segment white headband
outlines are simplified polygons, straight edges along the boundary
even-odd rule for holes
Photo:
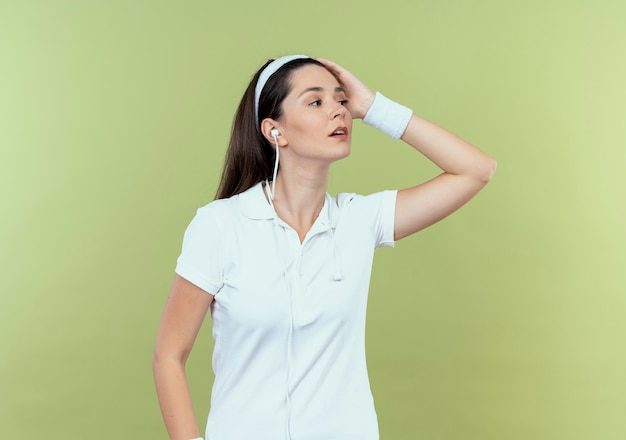
[[[271,62],[261,73],[257,82],[255,89],[255,115],[258,124],[258,115],[259,103],[260,95],[266,83],[271,76],[284,65],[289,62],[297,59],[301,59],[310,58],[310,57],[303,55],[291,55],[278,58]]]

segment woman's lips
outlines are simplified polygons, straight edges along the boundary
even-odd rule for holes
[[[347,138],[348,134],[348,130],[347,127],[340,126],[335,129],[329,136],[331,137],[338,138]]]

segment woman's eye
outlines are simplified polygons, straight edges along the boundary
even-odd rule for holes
[[[313,106],[320,106],[321,104],[321,100],[316,100],[312,102],[308,105]]]
[[[348,101],[348,99],[341,99],[343,100],[339,100],[340,105],[344,105],[343,106],[347,105]]]

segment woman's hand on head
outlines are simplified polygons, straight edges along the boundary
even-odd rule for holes
[[[375,94],[363,83],[350,72],[334,62],[320,58],[314,58],[323,64],[337,79],[345,89],[348,100],[346,106],[354,118],[362,119],[366,115],[374,100]]]

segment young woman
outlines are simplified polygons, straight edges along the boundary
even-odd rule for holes
[[[413,114],[411,110],[371,91],[348,71],[331,61],[296,55],[270,61],[255,74],[239,105],[216,200],[199,210],[186,231],[176,274],[160,325],[153,362],[157,392],[166,427],[172,440],[200,439],[185,373],[185,363],[207,311],[211,312],[215,345],[212,362],[215,376],[206,431],[206,440],[378,440],[378,426],[366,369],[364,336],[366,304],[374,250],[432,225],[461,207],[489,181],[497,165],[491,157],[449,132]],[[331,163],[349,155],[353,119],[360,119],[419,151],[444,171],[438,177],[410,188],[367,195],[340,194],[335,198],[326,193]]]

